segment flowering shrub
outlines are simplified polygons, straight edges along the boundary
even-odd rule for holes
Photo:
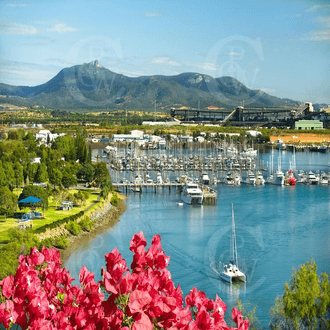
[[[130,272],[124,259],[116,248],[111,252],[105,255],[106,268],[102,270],[102,279],[99,283],[95,282],[93,273],[83,266],[79,275],[81,287],[71,285],[73,280],[67,270],[62,267],[59,253],[55,248],[50,249],[42,248],[40,252],[34,247],[28,256],[20,256],[19,263],[15,276],[11,275],[5,278],[0,285],[5,302],[0,305],[0,323],[9,328],[14,324],[20,325],[22,329],[49,329],[53,330],[88,329],[106,329],[143,330],[164,329],[175,330],[182,329],[186,330],[201,329],[234,329],[227,326],[224,318],[226,310],[226,305],[217,295],[215,300],[208,299],[204,293],[193,288],[185,298],[185,306],[180,286],[175,287],[168,270],[169,258],[162,250],[161,239],[159,235],[153,237],[151,246],[146,250],[147,243],[142,232],[134,235],[130,243],[130,249],[134,254]],[[232,317],[239,330],[247,330],[250,322],[243,318],[240,312],[235,307],[232,311]]]

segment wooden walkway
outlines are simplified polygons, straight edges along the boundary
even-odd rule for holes
[[[185,183],[172,182],[164,183],[147,183],[137,184],[128,182],[126,183],[113,183],[113,187],[117,189],[123,189],[126,193],[129,191],[133,191],[142,194],[144,189],[145,193],[146,192],[151,189],[155,194],[159,188],[168,188],[170,193],[173,187],[181,191],[185,184]],[[207,186],[200,185],[203,192],[203,204],[215,205],[217,200],[217,191]]]

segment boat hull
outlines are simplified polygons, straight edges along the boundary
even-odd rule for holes
[[[193,196],[182,193],[181,194],[181,198],[184,203],[192,205],[192,204],[194,205],[198,204],[196,205],[201,205],[203,201],[203,197],[193,197]]]
[[[220,278],[225,281],[229,283],[238,282],[246,282],[246,277],[244,273],[238,272],[241,274],[229,274],[225,272],[221,272],[220,274]]]

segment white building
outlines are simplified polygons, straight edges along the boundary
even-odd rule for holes
[[[57,134],[58,133],[53,134],[48,130],[40,130],[39,133],[36,133],[36,140],[42,143],[46,144],[49,137],[49,141],[52,142],[57,138],[65,135],[65,133]]]
[[[143,140],[145,135],[146,134],[142,131],[138,130],[137,130],[130,131],[130,134],[114,134],[112,138],[113,141],[126,141]]]
[[[262,135],[262,133],[258,131],[254,130],[249,130],[245,132],[245,136],[248,136],[249,135],[253,137],[257,137]]]

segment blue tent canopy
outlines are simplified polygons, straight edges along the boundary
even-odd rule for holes
[[[17,202],[20,203],[31,203],[29,204],[37,203],[43,200],[33,196],[29,196],[27,197],[26,198],[19,201]]]

